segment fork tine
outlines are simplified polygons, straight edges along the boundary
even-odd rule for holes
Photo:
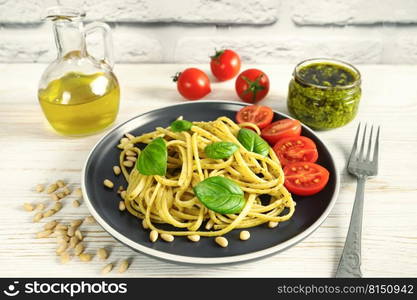
[[[378,164],[379,148],[379,142],[380,130],[380,126],[378,126],[378,128],[376,138],[374,149],[373,159],[373,163]]]
[[[351,161],[356,153],[358,142],[358,138],[360,130],[361,124],[362,123],[359,123],[357,129],[355,137],[354,144],[353,144],[349,159],[349,161]]]
[[[366,158],[366,161],[369,161],[371,152],[372,139],[373,135],[373,124],[371,127],[370,134],[369,138],[368,147]]]
[[[363,156],[365,144],[366,134],[367,128],[367,124],[365,124],[363,136],[361,145],[360,150],[358,157],[358,161],[362,161],[364,158]]]

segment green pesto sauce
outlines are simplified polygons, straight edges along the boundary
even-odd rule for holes
[[[328,129],[340,127],[348,123],[356,116],[361,96],[361,92],[360,85],[355,83],[359,78],[359,74],[344,66],[334,63],[312,63],[305,66],[298,70],[298,74],[291,81],[289,87],[289,91],[287,103],[289,112],[295,117],[307,125],[315,129]]]

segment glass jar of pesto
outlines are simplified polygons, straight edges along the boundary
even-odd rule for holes
[[[295,68],[290,82],[287,102],[288,110],[293,116],[314,129],[328,129],[340,127],[348,123],[356,116],[361,96],[361,76],[359,71],[353,66],[345,62],[333,59],[311,59],[300,62]]]

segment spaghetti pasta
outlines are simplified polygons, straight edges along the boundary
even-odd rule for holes
[[[254,227],[269,222],[282,222],[291,218],[295,209],[295,203],[289,193],[284,186],[284,175],[278,159],[271,147],[268,155],[264,156],[247,150],[238,142],[237,135],[241,127],[226,117],[221,117],[214,121],[208,122],[194,122],[190,130],[179,132],[174,132],[169,128],[158,127],[155,131],[132,138],[120,153],[120,168],[129,185],[124,198],[126,209],[133,215],[141,219],[145,220],[147,227],[160,233],[182,236],[196,235],[203,236],[221,236],[234,229]],[[205,179],[214,176],[222,176],[232,180],[240,186],[244,193],[245,205],[239,213],[233,214],[221,214],[208,209],[194,194],[193,187]],[[138,155],[142,154],[137,144],[148,144],[158,137],[162,137],[166,144],[168,153],[167,162],[167,172],[165,176],[153,175],[142,175],[135,167],[130,170],[122,163],[126,160],[126,153],[133,151]],[[228,158],[224,159],[212,159],[206,156],[204,150],[207,145],[219,141],[233,142],[241,147]],[[176,230],[166,230],[159,227],[164,223],[172,225]],[[201,230],[207,222],[213,224],[212,230]],[[265,200],[263,195],[269,195],[269,199]],[[260,128],[254,128],[258,133]]]

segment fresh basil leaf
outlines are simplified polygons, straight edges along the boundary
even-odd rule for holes
[[[239,213],[243,208],[245,204],[244,194],[240,186],[233,181],[227,178],[219,176],[214,176],[206,179],[197,184],[193,189],[196,196],[206,207],[216,212],[223,214],[228,214]]]
[[[218,159],[229,158],[235,151],[239,149],[239,147],[237,144],[230,142],[214,142],[214,143],[207,145],[204,150],[205,154],[210,158],[214,159]]]
[[[175,132],[187,131],[191,129],[192,125],[193,125],[192,122],[185,120],[177,120],[173,122],[172,122],[170,126],[172,131]]]
[[[267,156],[269,152],[270,147],[268,143],[264,140],[257,134],[253,131],[245,128],[243,128],[239,130],[238,137],[237,137],[242,146],[249,151],[257,153],[263,156]]]
[[[141,174],[146,175],[158,175],[162,176],[166,174],[167,166],[167,147],[165,142],[163,138],[159,137],[148,144],[143,150],[140,154],[138,159],[136,163],[136,168]]]

